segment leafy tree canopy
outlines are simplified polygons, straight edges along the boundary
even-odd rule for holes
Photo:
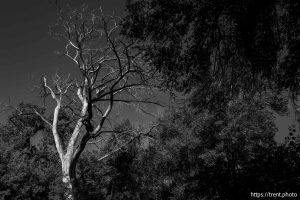
[[[225,99],[233,95],[239,94],[241,90],[249,92],[272,87],[287,88],[295,92],[299,90],[300,76],[299,60],[300,56],[299,25],[299,1],[291,0],[284,1],[256,0],[237,1],[233,0],[172,0],[168,1],[160,0],[127,1],[127,9],[128,13],[123,23],[123,33],[129,37],[140,42],[139,48],[144,49],[144,58],[151,62],[155,67],[161,71],[164,77],[164,86],[180,91],[188,92],[194,88],[198,88],[202,95],[209,94],[216,98],[221,97]]]

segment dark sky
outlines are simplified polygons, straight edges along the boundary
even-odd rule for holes
[[[32,77],[42,74],[47,74],[54,70],[53,66],[57,67],[57,61],[53,56],[52,52],[56,48],[58,44],[50,39],[47,33],[48,26],[54,15],[54,7],[50,5],[47,1],[32,0],[24,1],[11,0],[2,2],[0,9],[0,22],[1,26],[0,37],[0,63],[1,67],[0,82],[0,102],[6,102],[9,96],[12,100],[12,104],[18,102],[22,99],[26,100],[32,95],[29,91],[29,87],[32,86]]]
[[[41,102],[37,97],[37,92],[32,91],[33,86],[38,83],[39,78],[43,75],[50,77],[56,72],[63,74],[76,74],[76,69],[64,58],[59,58],[53,52],[62,48],[64,44],[51,38],[48,33],[48,26],[55,21],[57,9],[49,0],[8,0],[1,3],[0,10],[0,74],[0,103],[8,103],[10,99],[10,104],[16,105],[22,101],[37,103]],[[100,0],[103,9],[106,13],[110,13],[114,12],[121,17],[124,13],[125,5],[125,0]],[[281,133],[286,131],[290,121],[288,118],[278,118],[277,123]],[[5,113],[0,114],[0,122],[4,123]],[[282,141],[285,134],[279,134],[276,139]],[[89,0],[89,2],[99,2],[97,1]],[[140,117],[135,118],[140,120]]]
[[[51,38],[48,32],[49,25],[55,21],[58,9],[51,0],[29,0],[23,1],[17,0],[1,1],[0,12],[0,45],[0,103],[9,103],[16,106],[20,101],[37,103],[41,102],[37,97],[37,91],[33,92],[32,90],[42,76],[45,75],[49,78],[56,72],[60,74],[76,74],[77,69],[65,58],[57,57],[53,52],[62,48],[64,44]],[[124,15],[125,5],[125,0],[100,0],[102,8],[108,14],[114,13],[120,16]],[[1,123],[5,118],[5,114],[1,113],[0,118]],[[89,3],[98,3],[99,1],[88,0]],[[76,0],[77,3],[81,3],[80,0]]]
[[[0,12],[0,45],[1,43],[0,52],[0,102],[7,102],[10,96],[12,103],[17,103],[22,100],[26,101],[28,100],[33,101],[31,89],[41,75],[50,75],[58,71],[62,73],[67,72],[72,72],[73,68],[65,63],[66,59],[56,57],[53,52],[63,47],[63,44],[51,38],[48,33],[48,27],[55,20],[55,16],[57,9],[49,0],[29,0],[23,1],[17,0],[1,1]],[[123,13],[125,0],[102,0],[101,3],[104,11],[110,13],[114,10],[118,15]]]

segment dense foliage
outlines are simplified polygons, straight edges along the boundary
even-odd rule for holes
[[[273,120],[273,116],[264,98],[258,96],[253,99],[237,99],[228,103],[226,111],[220,117],[220,113],[205,112],[197,113],[188,106],[167,112],[159,121],[157,128],[151,133],[152,137],[140,138],[121,151],[100,162],[98,159],[105,150],[86,151],[77,167],[78,183],[81,199],[109,199],[113,200],[168,199],[194,199],[250,199],[250,192],[279,191],[295,192],[300,185],[298,179],[300,172],[299,140],[292,132],[285,144],[278,145],[274,142],[273,137],[277,130]],[[63,199],[63,189],[60,178],[60,167],[53,145],[49,145],[49,132],[37,118],[34,124],[31,116],[19,116],[18,113],[13,113],[8,122],[1,129],[1,174],[0,189],[1,199]],[[118,126],[115,130],[127,130],[131,125],[126,121]],[[22,104],[21,107],[25,108],[30,105]],[[112,148],[108,144],[106,148]]]
[[[33,140],[38,140],[38,139],[43,131],[46,136],[50,133],[45,129],[44,124],[38,116],[32,115],[18,115],[17,111],[10,116],[8,121],[5,125],[1,127],[0,139],[1,145],[1,159],[1,175],[0,181],[1,199],[34,199],[47,199],[58,196],[61,194],[60,180],[56,180],[59,174],[58,168],[60,167],[56,156],[53,152],[42,139],[40,143],[34,145]],[[21,103],[18,108],[20,110],[31,110],[32,108],[39,109],[42,113],[43,110],[34,105]]]
[[[300,81],[299,60],[300,56],[299,25],[299,1],[291,0],[286,1],[256,0],[237,1],[233,0],[172,0],[168,1],[160,0],[142,0],[138,1],[128,1],[127,9],[128,13],[123,23],[123,33],[133,40],[141,42],[138,48],[144,52],[144,58],[154,65],[163,74],[164,86],[179,91],[188,92],[194,88],[198,97],[198,103],[204,104],[213,101],[223,102],[230,98],[239,94],[241,90],[251,94],[260,90],[279,88],[283,89],[287,88],[294,92],[298,92]]]
[[[138,42],[138,50],[143,54],[143,58],[161,72],[165,89],[185,92],[186,101],[179,107],[166,109],[163,115],[157,120],[158,124],[147,136],[137,138],[125,147],[99,162],[100,157],[130,139],[136,131],[129,121],[125,121],[114,128],[115,133],[108,136],[99,149],[90,144],[81,157],[77,166],[77,183],[80,199],[115,200],[232,200],[251,199],[250,192],[297,192],[300,185],[300,138],[296,134],[295,127],[290,127],[290,135],[283,144],[277,144],[274,140],[274,135],[278,132],[274,119],[274,113],[283,114],[287,113],[287,99],[284,95],[289,91],[294,95],[299,91],[300,76],[299,67],[299,2],[292,0],[283,1],[255,0],[236,1],[232,0],[142,0],[133,2],[128,1],[128,14],[123,23],[123,33],[130,39]],[[43,115],[45,110],[35,105],[22,103],[10,116],[5,124],[0,127],[0,200],[17,199],[64,199],[64,187],[61,183],[61,167],[50,130],[45,125],[43,119],[31,112],[36,109]],[[70,116],[62,110],[59,116],[59,129],[70,133]],[[131,130],[126,134],[117,134],[124,130]]]
[[[145,180],[149,184],[146,188],[153,194],[147,199],[154,199],[157,194],[159,199],[250,199],[250,192],[283,191],[295,192],[299,186],[297,179],[299,175],[299,156],[297,152],[299,147],[299,141],[295,138],[285,144],[277,145],[273,139],[276,129],[271,113],[263,106],[261,101],[257,99],[255,102],[241,101],[232,102],[228,107],[228,112],[221,120],[215,115],[207,113],[195,114],[188,109],[179,110],[168,115],[161,122],[157,137],[153,144],[145,154],[143,160],[147,170]]]
[[[37,200],[46,199],[59,200],[64,199],[64,187],[61,181],[61,167],[57,153],[55,151],[54,142],[50,130],[44,127],[44,122],[37,116],[30,112],[33,108],[43,112],[43,109],[31,104],[22,104],[18,106],[17,110],[11,114],[6,124],[1,126],[0,139],[0,199],[6,200],[10,199],[31,200]],[[108,199],[105,197],[112,195],[111,199],[131,199],[131,195],[136,195],[134,192],[137,186],[134,182],[133,176],[130,171],[130,166],[134,157],[134,149],[127,148],[128,151],[118,153],[103,161],[104,162],[97,161],[101,154],[109,149],[115,146],[112,144],[96,151],[88,151],[84,154],[77,167],[78,173],[78,185],[80,192],[80,199]],[[114,128],[119,131],[131,126],[128,120]],[[20,114],[20,111],[25,109],[28,111],[26,115]],[[60,117],[62,123],[64,126],[64,117]]]

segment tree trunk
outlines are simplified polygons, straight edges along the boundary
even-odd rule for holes
[[[76,182],[76,175],[75,166],[72,166],[71,160],[67,159],[62,162],[62,170],[63,176],[62,180],[64,184],[65,188],[65,195],[64,195],[66,200],[77,200],[79,199],[78,194],[78,188]]]

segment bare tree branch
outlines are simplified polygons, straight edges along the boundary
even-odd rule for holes
[[[157,127],[157,125],[153,125],[155,126],[152,126],[150,130],[146,133],[141,132],[143,131],[140,132],[125,143],[119,147],[99,158],[98,161],[101,161],[110,156],[122,150],[128,146],[130,144],[136,139],[143,135],[149,135],[149,133],[151,133],[153,129]]]

